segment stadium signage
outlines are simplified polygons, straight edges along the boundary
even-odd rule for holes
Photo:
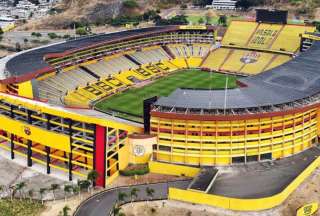
[[[318,210],[318,203],[314,202],[312,203],[310,203],[305,205],[301,207],[297,210],[296,216],[311,216],[315,215],[315,214]]]
[[[180,26],[179,28],[185,30],[206,30],[207,28],[206,26],[200,25],[182,25],[184,26]]]

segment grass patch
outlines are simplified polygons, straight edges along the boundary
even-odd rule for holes
[[[236,81],[236,77],[234,76],[216,73],[211,73],[195,69],[190,70],[185,70],[177,72],[166,77],[161,78],[157,80],[151,84],[140,88],[133,88],[121,93],[102,100],[96,104],[96,109],[106,112],[113,110],[138,116],[143,116],[143,100],[155,96],[169,96],[172,92],[178,88],[208,89],[224,89],[227,75],[229,77],[228,88],[234,88],[237,86]]]
[[[34,201],[32,202],[28,200],[22,200],[14,199],[13,201],[6,199],[1,199],[0,202],[0,215],[7,216],[34,216],[39,215],[39,214],[44,208],[44,206],[39,202]]]
[[[199,20],[202,18],[203,20],[207,20],[205,18],[205,16],[197,15],[189,15],[188,17],[187,15],[187,20],[193,24],[195,25],[199,24]],[[241,16],[228,16],[227,19],[227,25],[229,25],[232,20],[241,20],[245,18]],[[217,25],[218,23],[219,17],[212,17],[209,22],[209,24],[213,25]]]

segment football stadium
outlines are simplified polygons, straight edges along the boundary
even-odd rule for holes
[[[95,35],[62,42],[20,52],[0,60],[0,153],[14,160],[18,158],[25,160],[25,165],[42,167],[47,174],[55,172],[64,173],[70,180],[85,178],[90,170],[95,170],[100,174],[96,184],[105,187],[117,179],[119,172],[131,164],[148,164],[152,172],[182,175],[194,177],[193,181],[185,189],[169,188],[169,198],[178,200],[212,205],[235,210],[260,210],[279,205],[320,163],[318,159],[320,151],[317,147],[320,133],[320,71],[318,67],[320,62],[320,37],[315,32],[315,27],[307,24],[301,25],[287,24],[287,12],[258,10],[256,20],[232,21],[221,39],[217,26],[159,26]],[[223,175],[219,178],[220,169],[251,164],[260,164],[266,161],[277,164],[276,170],[287,175],[279,177],[272,168],[265,178],[275,175],[276,180],[268,180],[268,191],[260,191],[264,184],[252,182],[252,190],[244,190],[240,183],[262,179],[255,171],[246,173],[239,181],[226,180],[223,187]],[[292,160],[296,162],[292,167],[286,165]],[[281,172],[283,163],[288,170]],[[256,184],[262,185],[258,190]]]

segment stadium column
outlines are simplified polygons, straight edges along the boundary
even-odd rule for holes
[[[11,134],[10,140],[11,148],[11,159],[14,159],[15,158],[14,149],[14,134]],[[14,119],[13,105],[10,105],[10,118]]]
[[[69,119],[69,123],[68,127],[70,142],[70,148],[69,159],[68,163],[69,175],[69,181],[72,181],[73,177],[72,175],[73,165],[72,161],[73,157],[72,151],[73,149],[72,144],[73,140],[72,138],[73,132],[72,128],[73,120],[71,119]]]
[[[31,167],[32,165],[32,141],[28,139],[27,142],[27,166]],[[32,124],[31,112],[29,109],[27,112],[27,118],[28,124]]]
[[[45,146],[46,156],[46,160],[47,174],[50,174],[51,173],[50,164],[51,160],[50,156],[51,148],[49,146]],[[51,129],[50,118],[51,120],[51,115],[47,114],[46,115],[46,120],[47,118],[46,125],[46,129],[49,130]]]
[[[96,125],[95,130],[95,135],[94,154],[94,162],[93,160],[94,165],[94,169],[99,175],[98,179],[96,181],[96,185],[98,186],[105,187],[106,166],[106,127],[100,126],[101,125]]]

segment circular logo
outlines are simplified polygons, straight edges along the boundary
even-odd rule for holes
[[[135,145],[133,151],[135,156],[143,156],[145,154],[145,150],[144,146],[140,145]]]
[[[259,57],[261,56],[256,52],[251,52],[246,54],[242,57],[241,57],[240,61],[245,64],[249,64],[257,62]]]
[[[31,129],[29,127],[25,126],[24,127],[23,129],[25,134],[29,136],[30,134],[31,136]]]

